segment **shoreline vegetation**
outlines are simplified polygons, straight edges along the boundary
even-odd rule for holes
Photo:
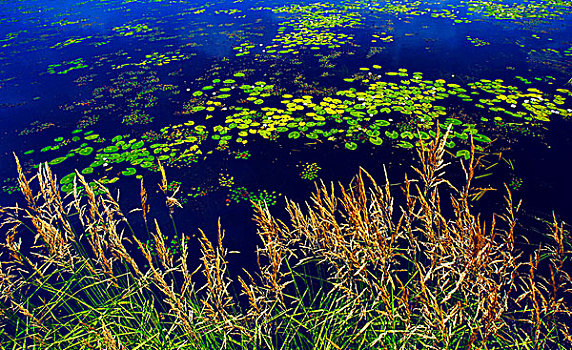
[[[256,252],[259,269],[231,276],[228,270],[228,249],[224,247],[224,232],[219,221],[218,242],[211,242],[202,231],[199,240],[202,254],[200,266],[191,268],[187,244],[182,234],[181,254],[171,255],[160,227],[148,211],[146,190],[141,186],[141,210],[145,226],[154,238],[153,250],[141,242],[143,233],[134,232],[116,200],[103,185],[98,195],[78,172],[73,192],[64,198],[47,164],[30,180],[24,176],[18,162],[18,181],[27,206],[0,208],[2,253],[0,261],[0,346],[5,349],[340,349],[569,349],[572,345],[570,326],[572,279],[569,274],[572,245],[564,224],[556,219],[546,225],[545,240],[533,249],[522,249],[527,238],[520,235],[517,221],[519,205],[506,187],[505,206],[488,221],[473,212],[470,197],[479,190],[472,185],[478,160],[472,145],[470,159],[461,163],[466,182],[456,186],[447,180],[445,153],[446,133],[417,150],[418,160],[412,179],[406,175],[400,190],[390,189],[387,173],[381,186],[363,169],[347,186],[319,183],[305,206],[287,200],[288,224],[274,218],[267,207],[256,206],[254,215],[260,241]],[[165,168],[161,167],[163,191],[170,214],[183,208],[168,188]],[[31,235],[35,236],[33,247],[24,249],[21,244]]]

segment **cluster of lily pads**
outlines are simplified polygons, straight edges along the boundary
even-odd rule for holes
[[[223,151],[237,159],[248,159],[252,153],[246,147],[250,140],[278,141],[294,145],[321,142],[352,151],[362,147],[393,146],[403,148],[419,147],[436,135],[435,129],[452,129],[446,146],[454,155],[467,158],[469,138],[475,140],[477,150],[484,150],[496,137],[495,130],[517,130],[549,121],[553,117],[569,118],[572,114],[569,102],[570,90],[560,89],[547,93],[535,88],[521,88],[535,80],[551,84],[554,79],[515,76],[516,83],[483,79],[469,83],[428,78],[420,72],[409,72],[405,68],[385,72],[380,65],[368,65],[332,87],[318,87],[297,78],[292,81],[305,89],[294,89],[288,83],[254,74],[245,74],[246,70],[209,77],[208,83],[198,83],[188,90],[189,98],[174,117],[181,119],[157,131],[149,130],[143,134],[123,132],[104,136],[87,129],[101,118],[119,116],[126,125],[151,123],[161,92],[168,92],[170,97],[179,94],[179,86],[159,83],[158,75],[149,68],[189,59],[194,53],[182,53],[182,48],[203,45],[188,39],[206,34],[201,25],[184,33],[185,43],[166,52],[156,51],[137,61],[122,51],[95,59],[90,64],[108,65],[122,72],[107,83],[94,89],[91,98],[62,106],[62,110],[82,111],[72,135],[57,137],[52,145],[25,153],[46,161],[57,169],[63,162],[68,168],[77,167],[88,179],[112,184],[122,177],[141,177],[142,171],[157,171],[157,160],[168,167],[192,167],[216,151]],[[242,30],[216,33],[238,42],[234,48],[238,56],[262,52],[266,58],[277,59],[282,54],[319,53],[323,68],[332,68],[344,45],[352,45],[357,28],[363,27],[367,11],[404,17],[425,15],[449,19],[457,23],[470,23],[472,19],[528,20],[557,19],[570,13],[570,6],[566,1],[555,0],[544,4],[532,1],[513,6],[493,1],[462,1],[457,4],[437,4],[418,1],[386,2],[353,1],[340,4],[322,3],[257,8],[271,11],[282,20],[271,43],[261,44]],[[102,46],[117,37],[146,37],[151,42],[165,38],[155,24],[140,24],[135,20],[112,30],[111,36],[71,38],[50,46],[57,49],[96,38]],[[235,185],[233,176],[219,178],[220,186],[229,190],[229,203],[249,200],[275,202],[276,194],[268,191],[255,191]],[[82,58],[49,66],[49,74],[65,74],[73,70],[89,67]],[[321,169],[317,162],[301,164],[300,178],[314,180]],[[371,43],[388,43],[394,40],[392,29],[385,28],[372,34]],[[546,48],[529,54],[571,56],[572,48],[561,51]],[[60,180],[63,191],[71,192],[75,173],[71,172]],[[190,189],[182,199],[207,195],[207,186]],[[477,108],[479,118],[450,113],[453,105],[463,111]],[[207,4],[176,15],[201,14],[211,5]],[[467,40],[476,46],[489,45],[487,41],[467,36]],[[214,14],[236,15],[241,9],[215,10]],[[82,24],[83,20],[58,21],[55,26]],[[10,34],[0,41],[9,44],[15,41],[19,34]],[[289,58],[288,65],[301,64],[300,56]],[[368,58],[384,49],[372,46]],[[29,130],[44,130],[39,124]],[[232,27],[232,22],[218,25]]]
[[[4,38],[0,38],[0,43],[2,43],[2,48],[6,48],[10,46],[11,46],[11,44],[15,42],[18,37],[22,34],[27,32],[27,30],[21,30],[19,31],[13,32],[5,34]]]
[[[372,34],[373,38],[371,41],[372,43],[376,43],[377,41],[384,42],[392,42],[394,41],[394,37],[393,36],[388,34],[388,33],[383,32],[380,34]]]
[[[219,174],[218,186],[206,185],[201,185],[189,188],[184,187],[181,181],[171,181],[168,185],[167,191],[173,192],[177,191],[177,200],[182,204],[187,204],[191,200],[203,197],[217,191],[222,191],[226,192],[226,197],[225,204],[228,206],[233,203],[237,204],[244,203],[253,204],[252,202],[263,204],[270,206],[276,204],[277,199],[280,194],[275,191],[261,190],[251,190],[243,185],[237,185],[235,182],[235,177],[223,172]]]
[[[84,62],[84,58],[78,58],[70,61],[65,61],[60,63],[49,65],[47,71],[50,74],[66,74],[72,71],[85,68],[89,67]]]
[[[275,205],[280,194],[274,191],[261,190],[253,191],[249,190],[245,187],[235,187],[230,189],[228,197],[226,203],[227,206],[234,202],[235,203],[247,202],[253,206],[256,204],[264,206],[264,205],[269,206]]]
[[[433,3],[421,1],[379,2],[373,2],[362,0],[347,3],[349,7],[364,9],[400,16],[414,16],[429,15],[434,18],[446,18],[458,23],[470,23],[476,19],[481,19],[511,21],[515,23],[536,22],[546,22],[560,19],[572,13],[572,6],[569,1],[561,0],[515,2],[472,0],[464,0],[453,3]]]
[[[123,118],[122,123],[128,125],[134,125],[138,124],[138,125],[151,123],[155,117],[151,117],[149,114],[137,109],[133,110],[132,110],[130,114],[123,116]]]
[[[176,52],[169,52],[162,54],[155,52],[151,54],[145,55],[145,59],[140,62],[136,63],[127,63],[115,65],[111,65],[113,69],[120,69],[125,67],[134,66],[161,66],[173,62],[187,59],[191,56],[187,54],[183,54]]]
[[[315,3],[307,6],[295,5],[272,8],[267,7],[257,8],[257,10],[269,10],[275,13],[283,13],[294,14],[293,18],[279,24],[277,35],[272,39],[273,44],[264,46],[266,54],[284,54],[289,53],[298,54],[302,48],[308,48],[312,50],[318,50],[322,47],[334,49],[350,43],[354,39],[353,35],[335,31],[344,28],[354,28],[362,24],[361,16],[356,12],[347,12],[343,8],[327,3]],[[250,43],[244,43],[234,48],[239,56],[250,53],[249,49],[257,46]]]
[[[549,121],[551,116],[561,116],[566,117],[572,115],[572,109],[563,107],[566,101],[566,96],[572,96],[572,91],[565,89],[555,89],[558,94],[554,94],[551,98],[536,88],[529,88],[523,91],[512,85],[506,85],[502,79],[490,80],[482,79],[474,83],[467,84],[474,91],[480,91],[495,95],[491,98],[480,98],[475,106],[479,108],[487,108],[494,112],[502,112],[513,117],[522,118],[525,122],[542,121]]]
[[[114,27],[112,30],[116,33],[121,36],[131,36],[142,33],[147,33],[152,31],[154,29],[150,28],[147,24],[127,25],[129,24],[117,27]]]
[[[239,9],[220,9],[222,10],[217,10],[213,13],[218,14],[223,14],[232,15],[243,12]]]
[[[300,163],[301,170],[299,174],[302,179],[307,180],[311,180],[309,181],[316,179],[321,168],[316,162],[306,162],[301,164]]]
[[[173,236],[168,240],[164,244],[164,248],[169,256],[176,256],[182,253],[182,237],[180,237],[178,232],[175,232]],[[160,254],[157,245],[156,240],[149,238],[142,243],[146,250],[150,254],[153,259],[157,259]],[[185,234],[184,239],[185,241],[189,241],[192,237]],[[144,269],[149,267],[147,263],[143,263]],[[141,249],[138,245],[135,249],[139,250]]]
[[[77,123],[78,128],[84,128],[93,125],[103,116],[114,118],[118,115],[122,116],[121,120],[125,125],[148,124],[154,120],[150,110],[158,104],[159,93],[166,93],[171,96],[176,95],[180,92],[177,86],[170,84],[162,84],[156,72],[147,67],[143,67],[138,70],[130,70],[121,72],[116,78],[112,78],[109,84],[94,88],[92,92],[92,98],[71,103],[60,107],[63,111],[80,111],[83,116]]]
[[[55,124],[50,122],[41,122],[37,120],[31,123],[23,129],[18,132],[19,137],[20,136],[25,136],[42,132],[42,131],[46,130],[51,127],[55,126]]]
[[[473,14],[482,16],[486,18],[493,18],[499,20],[514,20],[531,19],[554,20],[559,19],[566,15],[570,14],[572,10],[572,6],[569,1],[558,0],[544,1],[529,1],[521,3],[515,2],[507,3],[496,1],[471,0],[466,2],[469,14]]]
[[[477,47],[481,46],[485,46],[490,45],[490,42],[488,42],[478,38],[474,38],[470,36],[466,36],[467,40],[472,44]]]
[[[191,98],[185,106],[189,120],[162,128],[153,138],[137,138],[126,135],[118,135],[108,140],[91,131],[75,130],[70,139],[58,138],[55,145],[44,147],[41,152],[56,151],[69,147],[68,152],[48,162],[54,166],[78,155],[93,158],[92,164],[80,171],[87,176],[93,173],[114,175],[110,178],[99,178],[105,182],[115,182],[118,176],[131,176],[137,173],[137,167],[154,171],[158,160],[167,166],[191,166],[216,150],[232,150],[236,158],[245,159],[251,155],[247,150],[233,150],[254,138],[274,141],[285,137],[293,142],[312,142],[316,140],[342,145],[347,150],[356,150],[360,144],[379,146],[386,142],[401,148],[412,148],[436,136],[435,127],[452,130],[446,145],[459,157],[468,157],[467,143],[471,136],[476,143],[476,149],[483,150],[492,140],[485,132],[496,122],[508,119],[514,125],[534,124],[549,121],[552,116],[570,117],[572,109],[564,107],[572,92],[559,88],[553,96],[534,88],[523,90],[500,79],[492,80],[482,79],[463,86],[440,79],[426,79],[421,72],[409,72],[403,68],[396,71],[383,71],[380,66],[375,65],[370,68],[364,66],[350,78],[345,78],[346,87],[340,86],[329,95],[319,96],[282,93],[276,85],[257,80],[250,84],[240,80],[247,79],[243,72],[235,73],[232,78],[218,78],[192,93]],[[479,121],[458,119],[447,115],[447,106],[451,104],[488,109],[488,114],[483,115]],[[63,191],[71,191],[70,182],[63,182]]]
[[[93,36],[88,36],[84,37],[76,38],[71,38],[65,41],[57,43],[54,45],[49,48],[63,48],[71,45],[80,43],[89,39],[93,38]]]
[[[14,178],[7,178],[0,180],[0,190],[4,193],[11,194],[16,193],[20,191],[20,187],[16,179]]]

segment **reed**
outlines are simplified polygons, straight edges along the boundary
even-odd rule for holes
[[[569,349],[572,345],[570,329],[572,281],[570,274],[571,241],[563,223],[555,219],[547,226],[546,239],[532,250],[521,249],[525,240],[518,234],[519,205],[506,187],[505,206],[488,220],[474,213],[472,198],[483,189],[472,186],[479,161],[472,146],[470,161],[461,164],[465,181],[456,185],[446,175],[445,133],[418,150],[418,165],[412,169],[414,177],[405,176],[399,191],[390,188],[387,170],[383,185],[362,168],[349,185],[318,183],[308,202],[303,205],[287,200],[288,224],[274,218],[265,204],[255,205],[254,218],[258,226],[258,269],[232,277],[228,270],[228,250],[223,243],[225,234],[220,223],[215,243],[202,230],[199,239],[201,257],[193,269],[185,239],[181,239],[182,254],[169,254],[166,235],[148,209],[146,190],[141,182],[141,210],[146,232],[134,232],[117,201],[106,188],[98,184],[103,194],[98,196],[78,172],[72,196],[61,198],[56,178],[45,164],[32,179],[26,179],[18,162],[19,182],[27,206],[1,208],[3,239],[0,266],[0,308],[2,323],[0,343],[6,349],[423,349]],[[160,166],[165,204],[176,232],[173,211],[185,209],[168,190],[166,169]],[[150,233],[155,249],[140,242]],[[24,247],[33,235],[32,247]]]

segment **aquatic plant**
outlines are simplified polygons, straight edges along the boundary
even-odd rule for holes
[[[253,203],[261,242],[257,251],[259,272],[246,271],[236,279],[246,300],[240,303],[227,267],[229,250],[223,246],[225,234],[220,225],[215,244],[200,230],[201,264],[196,270],[189,268],[187,237],[173,224],[172,233],[181,240],[171,242],[148,210],[147,193],[141,185],[141,211],[145,223],[155,221],[154,229],[136,233],[107,188],[97,185],[104,193],[98,196],[78,172],[73,179],[74,193],[62,199],[57,181],[46,164],[29,180],[18,165],[18,181],[27,207],[2,208],[3,252],[0,268],[3,329],[0,336],[2,347],[34,349],[84,348],[237,349],[253,348],[288,349],[345,348],[507,348],[516,344],[525,349],[565,349],[572,345],[569,327],[571,278],[568,272],[572,250],[569,234],[555,217],[549,228],[546,241],[533,250],[522,250],[517,223],[518,205],[507,188],[505,212],[495,215],[490,223],[474,214],[470,197],[474,190],[476,160],[472,146],[468,162],[463,164],[466,182],[456,185],[444,176],[446,134],[418,149],[419,165],[413,168],[415,178],[405,177],[400,195],[391,189],[387,173],[384,186],[362,169],[348,186],[340,186],[336,196],[334,186],[318,185],[306,209],[289,200],[286,206],[292,222],[289,226],[273,218],[264,202]],[[171,214],[182,206],[175,198],[179,189],[169,185],[164,167],[160,167],[165,204]],[[37,236],[33,248],[25,238],[29,233]],[[441,205],[449,196],[450,210]],[[77,196],[80,187],[87,195]]]

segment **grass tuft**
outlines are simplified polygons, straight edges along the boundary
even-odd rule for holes
[[[141,210],[146,232],[134,232],[117,201],[106,188],[100,185],[103,195],[98,195],[78,172],[72,196],[61,198],[56,179],[47,165],[41,166],[36,176],[27,180],[16,157],[19,182],[27,207],[5,207],[0,210],[3,237],[0,276],[1,347],[8,349],[367,349],[569,349],[572,345],[570,328],[572,281],[569,271],[572,248],[569,234],[555,217],[547,227],[546,242],[525,250],[517,221],[519,206],[506,186],[505,207],[488,221],[473,212],[471,199],[484,191],[472,185],[479,162],[472,145],[469,160],[461,165],[465,181],[456,187],[444,172],[449,165],[445,159],[446,133],[418,150],[418,163],[411,178],[406,174],[398,192],[390,188],[387,171],[382,185],[363,168],[348,185],[319,183],[305,205],[287,200],[288,224],[276,219],[263,203],[254,203],[254,218],[258,226],[258,271],[246,271],[233,279],[228,270],[228,249],[223,246],[225,233],[219,221],[217,242],[213,242],[200,230],[201,265],[190,269],[187,243],[183,237],[181,255],[171,255],[166,246],[166,237],[156,220],[153,231],[146,190],[141,182]],[[162,190],[175,233],[174,210],[183,208],[167,185],[167,171],[160,165]],[[155,249],[140,242],[150,233]],[[22,248],[29,237],[35,238],[31,248]],[[200,273],[201,285],[195,281]]]

